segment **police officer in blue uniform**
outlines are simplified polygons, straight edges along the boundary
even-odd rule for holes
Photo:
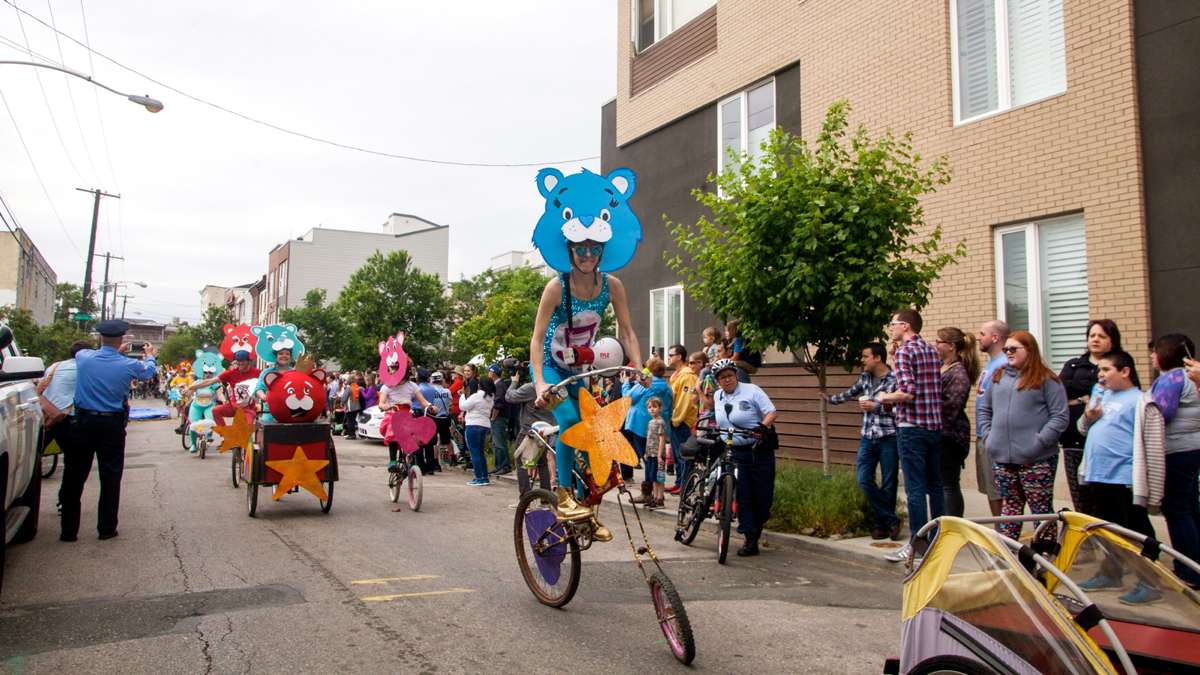
[[[155,348],[148,343],[144,345],[145,359],[140,361],[125,355],[133,345],[122,341],[130,326],[122,320],[108,320],[97,325],[102,347],[95,350],[82,350],[76,354],[77,380],[67,445],[64,449],[64,472],[59,495],[61,506],[61,541],[76,541],[80,524],[81,500],[84,485],[91,470],[94,455],[98,461],[100,487],[98,511],[98,533],[101,541],[117,536],[120,487],[124,463],[125,429],[128,418],[128,400],[131,379],[150,380],[156,373]]]

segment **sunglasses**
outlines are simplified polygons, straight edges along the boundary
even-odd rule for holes
[[[1014,354],[1023,347],[1011,347],[1005,346],[1007,347],[1002,348],[1002,352],[1006,354]]]
[[[603,245],[594,245],[590,246],[584,245],[577,245],[572,247],[572,249],[577,257],[591,257],[596,258],[600,257],[604,249]]]

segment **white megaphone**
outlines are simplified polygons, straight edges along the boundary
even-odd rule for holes
[[[605,337],[596,341],[592,347],[594,356],[590,366],[595,370],[624,365],[626,361],[625,350],[620,341],[612,337]]]

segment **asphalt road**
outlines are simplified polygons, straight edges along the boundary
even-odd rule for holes
[[[85,490],[83,526],[78,543],[59,543],[55,501],[61,470],[45,483],[38,538],[30,544],[10,547],[0,614],[0,671],[12,673],[253,673],[338,672],[507,673],[680,671],[658,629],[649,595],[619,527],[616,540],[585,551],[579,592],[564,611],[540,605],[525,586],[516,563],[511,534],[516,485],[502,481],[485,488],[467,487],[465,474],[455,469],[426,479],[422,511],[393,510],[386,491],[386,451],[378,444],[338,440],[340,474],[330,515],[321,514],[316,498],[303,491],[273,503],[263,488],[257,518],[247,518],[243,490],[229,485],[229,456],[211,454],[204,461],[181,450],[170,421],[133,423],[130,427],[118,538],[101,542],[94,537],[96,476]],[[879,673],[885,657],[898,655],[900,573],[812,553],[776,548],[757,558],[717,565],[714,538],[704,532],[690,548],[675,543],[667,519],[647,518],[647,531],[687,607],[698,645],[694,671],[726,673]],[[609,525],[620,523],[608,506]]]

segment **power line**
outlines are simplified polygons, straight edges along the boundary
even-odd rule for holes
[[[119,194],[121,190],[115,167],[112,160],[112,155],[107,138],[107,133],[101,108],[98,89],[93,86],[92,91],[94,98],[102,143],[107,163],[113,183],[114,188]],[[89,75],[94,76],[94,63],[90,46],[90,37],[84,5],[84,0],[80,0],[80,6],[84,35],[86,52],[88,57]],[[124,241],[123,220],[121,206],[118,200],[117,207],[118,241],[119,245],[118,250],[123,257],[124,253],[123,245]]]
[[[83,129],[76,102],[73,95],[73,89],[70,76],[64,73],[63,78],[65,83],[73,114],[88,163],[96,179],[97,183],[100,179],[100,175],[92,158]],[[57,29],[51,1],[47,0],[47,5],[51,23],[55,30],[55,39],[60,61],[65,65],[65,57]]]
[[[72,36],[57,29],[35,15],[17,7],[13,0],[2,0],[20,12],[114,65],[168,90],[186,98],[250,122],[290,135],[334,147],[379,156],[421,163],[451,166],[487,168],[525,168],[569,164],[599,159],[599,156],[592,156],[540,162],[506,163],[476,162],[445,160],[381,151],[331,140],[287,128],[231,109],[178,89],[117,61],[81,42]]]
[[[76,174],[80,182],[86,182],[66,145],[42,81],[39,70],[35,68],[34,73],[53,128],[69,164]],[[26,12],[18,7],[14,2],[9,2],[16,12],[18,23],[26,46],[31,52],[32,50],[23,22],[21,14]]]
[[[56,219],[68,242],[78,255],[83,255],[69,234],[37,166],[12,111],[2,90],[0,90],[0,99],[9,115],[29,162]]]

